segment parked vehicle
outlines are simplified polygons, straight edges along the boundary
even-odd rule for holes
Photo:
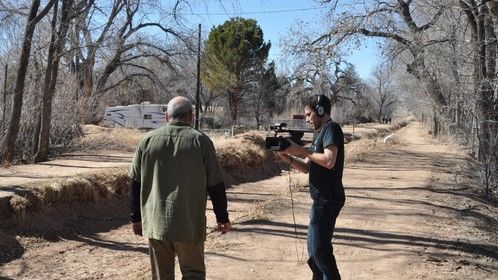
[[[123,127],[143,129],[154,129],[162,126],[166,124],[165,113],[167,109],[167,105],[163,104],[150,104],[148,101],[141,104],[134,104],[126,106],[121,106],[107,107],[105,110],[105,114],[103,122],[104,125],[112,127]]]

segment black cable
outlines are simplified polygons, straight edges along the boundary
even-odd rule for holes
[[[291,201],[291,205],[293,221],[294,224],[295,240],[301,243],[301,245],[303,245],[302,241],[299,239],[297,229],[297,224],[295,216],[295,211],[293,195],[292,191],[291,176],[291,172],[289,169],[288,174],[289,188]],[[299,256],[299,250],[297,242],[295,242],[296,253],[297,259],[298,264],[302,262],[303,258],[302,255],[300,260]]]

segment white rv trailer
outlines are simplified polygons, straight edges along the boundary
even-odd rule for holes
[[[112,127],[123,127],[145,129],[151,129],[160,127],[166,124],[165,114],[168,105],[162,104],[150,104],[148,101],[143,103],[124,106],[107,107],[105,110],[104,125]]]

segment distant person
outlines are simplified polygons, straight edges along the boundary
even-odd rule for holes
[[[166,115],[167,124],[146,134],[139,143],[128,175],[132,179],[131,198],[131,218],[133,233],[148,238],[153,279],[174,279],[175,256],[177,255],[183,279],[205,279],[204,245],[206,234],[206,199],[209,192],[219,229],[223,233],[228,233],[230,226],[225,189],[222,172],[217,159],[213,143],[207,136],[191,127],[192,119],[192,105],[188,98],[177,96],[168,103]]]
[[[294,168],[305,173],[309,173],[309,191],[313,201],[310,211],[310,221],[308,229],[307,243],[309,258],[308,262],[313,274],[313,279],[341,279],[333,252],[332,240],[336,219],[345,202],[345,194],[342,182],[344,159],[344,138],[342,130],[339,124],[330,119],[331,102],[324,94],[309,100],[304,107],[304,111],[307,121],[315,132],[312,144],[309,150],[294,143],[287,149],[279,153],[280,157]]]

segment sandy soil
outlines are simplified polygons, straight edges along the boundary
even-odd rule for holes
[[[374,155],[364,162],[348,166],[344,173],[347,201],[338,219],[334,239],[334,250],[343,279],[498,279],[497,207],[456,182],[458,166],[465,163],[463,154],[450,145],[440,144],[428,138],[420,124],[414,123],[398,132],[404,144]],[[0,226],[0,270],[0,279],[149,279],[150,275],[146,241],[133,235],[127,221],[127,201],[114,200],[91,205],[71,205],[48,210],[24,222]],[[304,186],[306,179],[305,175],[284,171],[281,175],[266,180],[238,185],[228,190],[229,201],[233,230],[226,236],[212,230],[214,223],[212,211],[208,208],[209,232],[206,244],[207,279],[310,279],[311,275],[306,263],[306,232],[310,199]]]

